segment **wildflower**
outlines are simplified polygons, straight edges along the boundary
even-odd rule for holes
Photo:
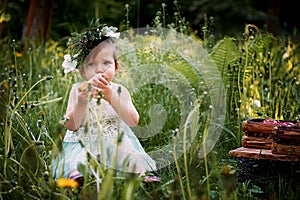
[[[79,186],[78,182],[72,179],[66,178],[59,178],[56,183],[58,187],[63,188],[78,188]]]
[[[288,52],[285,52],[282,57],[283,60],[288,58],[289,56]]]
[[[57,56],[60,57],[64,57],[64,54],[62,52],[58,52]]]
[[[253,105],[257,107],[261,107],[261,103],[260,100],[253,100]]]
[[[14,53],[16,57],[22,57],[22,53],[16,52]]]
[[[9,88],[8,82],[6,81],[4,81],[3,84],[4,88],[7,89]]]
[[[72,59],[72,58],[70,54],[66,54],[65,56],[64,54],[64,60],[62,64],[62,65],[64,69],[64,73],[68,73],[72,71],[76,71],[77,61],[76,59]],[[76,54],[74,57],[76,58]]]

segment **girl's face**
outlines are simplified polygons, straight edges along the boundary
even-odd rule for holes
[[[97,74],[99,74],[103,77],[109,82],[113,80],[115,74],[118,70],[118,64],[115,59],[115,49],[114,45],[110,44],[105,44],[95,48],[91,53],[91,54],[88,59],[87,62],[84,63],[84,67],[82,73],[84,77],[88,80],[92,78]]]

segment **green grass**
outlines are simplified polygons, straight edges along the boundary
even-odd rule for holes
[[[252,118],[299,119],[300,108],[299,65],[299,45],[288,37],[277,37],[261,32],[253,26],[247,26],[242,38],[231,38],[225,37],[215,43],[197,38],[199,45],[206,44],[205,47],[220,72],[224,86],[226,98],[224,123],[216,124],[221,126],[220,136],[212,150],[204,148],[209,141],[209,124],[220,120],[213,118],[211,105],[214,101],[210,96],[216,93],[214,83],[202,75],[192,61],[175,51],[167,50],[162,45],[147,49],[153,38],[146,36],[140,36],[137,41],[144,46],[120,57],[122,67],[117,79],[129,88],[141,118],[139,126],[134,129],[148,153],[156,150],[162,159],[162,163],[170,162],[155,173],[162,179],[159,183],[143,184],[139,178],[132,174],[118,174],[108,169],[103,169],[96,160],[89,161],[95,173],[101,175],[102,182],[91,175],[81,190],[58,187],[51,176],[51,159],[61,148],[62,137],[66,130],[61,120],[65,112],[69,91],[72,83],[79,79],[75,74],[64,74],[61,65],[63,59],[64,47],[60,42],[50,41],[44,45],[22,48],[18,41],[1,40],[1,78],[0,82],[1,92],[0,106],[1,110],[0,164],[0,199],[157,199],[265,199],[273,195],[280,199],[299,199],[299,185],[297,181],[298,175],[282,174],[264,175],[256,166],[269,166],[268,163],[252,163],[242,167],[240,161],[229,157],[228,151],[241,146],[241,121]],[[245,168],[256,169],[254,173],[263,175],[247,177]],[[173,88],[169,81],[175,81],[184,88]],[[254,100],[260,101],[261,107],[255,106]],[[199,151],[208,152],[199,158]],[[186,96],[182,97],[179,91],[185,91]],[[287,171],[295,173],[295,169],[291,167]],[[160,129],[150,124],[161,125]],[[143,133],[147,134],[152,137],[143,137]],[[191,97],[191,101],[187,101],[187,97]],[[151,136],[151,131],[157,133]]]

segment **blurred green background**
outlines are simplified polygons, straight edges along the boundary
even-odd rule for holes
[[[37,37],[58,40],[72,32],[77,31],[87,26],[91,19],[95,18],[99,18],[105,23],[119,27],[121,31],[126,25],[135,28],[139,27],[152,26],[154,19],[158,12],[164,12],[165,16],[166,24],[173,21],[176,15],[180,15],[191,29],[201,37],[201,30],[204,25],[206,18],[213,17],[215,25],[215,32],[222,36],[227,35],[232,36],[243,31],[245,24],[251,23],[274,34],[283,34],[296,31],[300,27],[300,23],[294,15],[297,11],[296,1],[270,0],[190,0],[186,1],[162,0],[154,0],[150,1],[142,0],[111,0],[109,1],[103,0],[5,0],[0,0],[0,38],[8,36],[17,40],[25,40],[26,37],[33,38]]]

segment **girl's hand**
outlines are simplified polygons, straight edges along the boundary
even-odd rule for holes
[[[107,79],[103,76],[101,76],[95,79],[94,78],[92,85],[93,85],[92,92],[92,97],[95,98],[99,98],[99,92],[103,93],[102,94],[102,98],[109,102],[112,94],[112,90],[110,82],[106,80]]]
[[[87,104],[88,102],[88,88],[82,89],[78,88],[78,103],[81,104]]]

